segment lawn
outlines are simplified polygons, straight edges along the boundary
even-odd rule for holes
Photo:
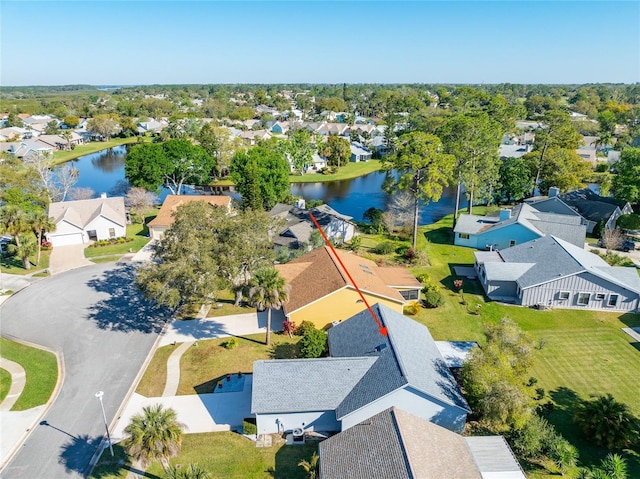
[[[10,389],[12,381],[11,378],[11,374],[6,370],[0,368],[0,403],[5,399]]]
[[[371,160],[366,162],[350,162],[346,165],[340,168],[337,173],[333,174],[310,173],[302,175],[290,175],[289,179],[291,183],[299,183],[322,182],[336,181],[356,178],[381,169],[383,165],[381,161],[377,160]]]
[[[637,374],[640,369],[640,346],[620,329],[629,326],[640,326],[640,315],[576,310],[562,310],[540,311],[529,308],[505,305],[485,300],[480,283],[476,280],[464,279],[464,298],[468,306],[461,304],[461,295],[453,289],[454,265],[472,266],[474,249],[452,246],[452,217],[448,216],[438,223],[422,227],[418,247],[426,252],[429,264],[412,267],[414,274],[428,273],[431,279],[442,286],[445,304],[437,309],[424,309],[413,318],[428,326],[435,340],[475,340],[483,343],[483,323],[494,323],[505,317],[510,318],[545,346],[535,352],[535,363],[530,374],[538,379],[538,386],[544,388],[556,407],[549,419],[579,450],[582,464],[597,464],[609,451],[589,445],[573,427],[572,419],[576,398],[588,399],[590,395],[609,392],[620,401],[629,405],[636,415],[640,417],[640,399]],[[364,235],[362,253],[374,259],[378,256],[371,251],[375,245],[388,239],[383,236]],[[630,468],[630,477],[640,477],[640,455],[626,454]],[[530,471],[537,478],[547,477],[543,473]],[[476,305],[480,304],[479,315],[472,314]],[[398,255],[392,254],[384,256],[388,261]]]
[[[56,151],[55,150],[51,164],[53,166],[61,164],[85,155],[97,152],[106,149],[125,144],[135,143],[138,141],[138,137],[131,137],[127,138],[117,138],[102,142],[92,142],[78,146],[74,150]]]
[[[337,173],[333,174],[310,173],[302,175],[289,175],[289,183],[304,183],[327,182],[351,179],[359,177],[380,170],[383,165],[381,161],[377,160],[371,160],[366,162],[350,162],[346,165],[340,168]],[[213,182],[212,185],[217,186],[233,186],[234,182],[229,179],[224,179]]]
[[[310,459],[317,446],[313,443],[302,446],[285,446],[282,442],[266,448],[256,448],[253,442],[237,434],[230,432],[217,432],[219,433],[189,434],[184,436],[181,454],[170,461],[173,465],[195,463],[205,468],[215,478],[240,479],[307,479],[304,470],[297,465],[301,461]],[[108,450],[104,451],[100,460],[90,477],[96,479],[106,479],[125,478],[127,470],[121,464],[127,464],[126,455],[120,446],[116,445],[113,449],[117,456],[112,459]],[[161,465],[156,462],[151,465],[144,477],[157,478],[164,477]]]
[[[296,357],[298,336],[290,338],[286,335],[278,333],[271,333],[271,346],[267,347],[264,343],[265,338],[264,334],[250,335],[243,337],[236,337],[238,344],[234,349],[228,349],[223,346],[230,338],[224,338],[199,341],[185,352],[181,359],[181,375],[178,390],[179,395],[185,394],[208,393],[213,392],[217,381],[229,373],[235,373],[239,372],[248,373],[252,372],[253,362],[260,359],[285,358]],[[147,397],[161,396],[166,380],[166,363],[169,356],[176,346],[168,345],[157,350],[138,387],[136,392]]]
[[[91,259],[102,257],[109,257],[109,260],[119,259],[118,257],[131,252],[135,253],[147,244],[150,240],[148,228],[146,224],[157,215],[158,209],[154,209],[152,215],[150,212],[146,219],[145,224],[138,223],[134,223],[127,225],[126,232],[126,237],[132,239],[132,241],[95,247],[88,247],[84,249],[84,256]],[[93,262],[100,262],[97,259]]]
[[[30,256],[31,268],[28,270],[24,268],[22,260],[14,256],[1,258],[0,263],[0,268],[3,273],[19,275],[25,275],[33,273],[40,270],[48,269],[51,250],[42,250],[41,253],[40,263],[36,265],[37,254]]]
[[[20,364],[26,370],[26,385],[21,395],[11,410],[16,411],[26,410],[46,403],[49,399],[55,387],[57,380],[58,369],[56,356],[50,352],[28,346],[2,338],[0,338],[0,346],[1,356],[5,358]]]

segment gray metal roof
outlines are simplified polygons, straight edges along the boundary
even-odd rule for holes
[[[464,438],[471,452],[473,458],[479,469],[482,474],[483,479],[526,479],[526,476],[505,440],[502,436],[477,436]]]
[[[376,304],[372,308],[382,323],[386,327],[388,336],[383,336],[371,314],[366,310],[329,329],[329,349],[332,357],[362,357],[373,356],[379,358],[339,406],[336,412],[338,419],[401,387],[409,386],[445,403],[459,407],[466,411],[470,410],[455,381],[427,328],[419,323],[381,304]]]
[[[335,410],[352,389],[376,361],[376,357],[360,357],[356,358],[330,358],[279,360],[261,360],[254,362],[253,371],[252,413],[268,413]]]
[[[488,280],[497,281],[516,281],[535,265],[534,263],[515,263],[493,262],[488,262],[484,264],[487,277]]]
[[[320,479],[368,478],[389,479],[437,478],[481,479],[481,474],[473,460],[470,450],[463,437],[459,435],[400,409],[390,408],[320,443]]]

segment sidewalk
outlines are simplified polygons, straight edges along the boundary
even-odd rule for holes
[[[267,311],[262,312],[231,315],[218,317],[192,320],[173,320],[158,344],[161,346],[176,343],[180,343],[231,336],[242,336],[252,334],[266,333]],[[285,319],[282,309],[272,311],[271,326],[271,331],[281,331],[283,328],[282,324]]]
[[[124,438],[124,429],[129,423],[132,416],[141,412],[143,407],[159,403],[172,408],[177,412],[178,420],[184,424],[186,433],[225,431],[241,428],[244,417],[251,417],[251,405],[252,375],[246,373],[242,391],[220,392],[197,395],[198,394],[147,398],[135,392],[131,395],[111,433],[114,443]],[[173,320],[159,340],[158,347],[175,343],[192,343],[198,340],[213,339],[221,337],[266,333],[267,311],[256,313],[249,313],[210,318],[190,320]],[[281,331],[285,317],[282,310],[272,311],[271,331]],[[179,366],[168,368],[168,382],[176,385],[179,380]],[[170,357],[172,364],[179,365],[179,356]],[[182,353],[189,348],[185,344]]]
[[[32,275],[43,270],[39,270],[27,275],[17,275],[5,273],[0,273],[0,291],[12,291],[15,293],[35,282],[43,278],[38,277],[34,278]],[[0,305],[10,297],[10,295],[0,295]]]

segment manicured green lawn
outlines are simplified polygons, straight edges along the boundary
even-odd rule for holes
[[[6,370],[0,368],[0,403],[5,399],[10,389],[12,381],[11,380],[11,374]]]
[[[317,446],[313,443],[302,446],[286,446],[281,442],[269,448],[256,448],[253,442],[237,434],[229,432],[200,434],[188,434],[184,436],[181,454],[170,461],[175,465],[180,464],[185,466],[191,463],[197,463],[211,473],[213,478],[239,479],[306,479],[306,473],[297,465],[301,461],[310,459]],[[104,451],[90,478],[113,479],[126,477],[126,469],[117,461],[126,461],[126,455],[120,446],[115,446],[116,457],[112,459],[108,450]],[[158,462],[151,464],[145,477],[159,478],[165,476],[161,466]]]
[[[2,258],[0,262],[1,271],[8,274],[25,275],[33,273],[39,270],[43,270],[49,268],[49,261],[51,250],[42,250],[41,253],[40,263],[36,265],[37,254],[30,256],[31,269],[27,270],[23,266],[22,260],[14,256]]]
[[[380,170],[382,167],[382,162],[378,160],[372,160],[365,162],[360,162],[354,163],[350,162],[346,165],[340,168],[337,173],[324,175],[319,173],[313,173],[302,175],[290,175],[289,179],[291,183],[325,182],[350,179],[362,176],[372,172]]]
[[[102,142],[93,142],[78,146],[74,150],[55,151],[53,157],[52,166],[58,165],[77,158],[81,156],[97,152],[106,149],[125,144],[135,143],[138,141],[138,137],[131,137],[127,138],[117,138]]]
[[[289,175],[289,183],[296,183],[329,182],[356,178],[381,169],[383,165],[380,160],[369,160],[371,161],[354,163],[350,162],[346,165],[340,168],[336,174],[330,174],[310,173],[303,175]],[[224,179],[213,182],[212,185],[219,186],[233,186],[234,182],[229,179]]]
[[[12,409],[14,411],[19,411],[29,409],[46,403],[49,399],[55,387],[58,372],[57,365],[57,360],[54,354],[43,350],[26,346],[16,342],[10,341],[4,338],[0,338],[0,352],[3,357],[20,364],[25,369],[26,375],[26,384],[22,393]]]
[[[133,238],[133,240],[125,243],[118,243],[106,246],[90,247],[85,248],[84,253],[86,258],[94,258],[104,256],[114,257],[111,259],[117,259],[117,256],[126,254],[130,252],[137,252],[150,241],[148,229],[146,225],[134,223],[127,225],[126,234],[127,238]]]
[[[272,333],[270,347],[264,345],[265,334],[250,335],[243,337],[237,337],[238,345],[233,349],[226,349],[223,345],[230,338],[224,338],[199,341],[185,352],[181,359],[181,372],[178,395],[186,394],[207,393],[212,392],[218,381],[227,374],[240,372],[251,373],[254,361],[261,359],[284,358],[296,357],[298,336],[291,338],[283,334]],[[166,363],[169,356],[176,346],[168,345],[157,350],[138,387],[136,392],[148,397],[155,397],[161,395],[166,381]]]

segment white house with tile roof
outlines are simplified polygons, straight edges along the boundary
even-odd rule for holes
[[[51,203],[49,207],[49,216],[53,218],[56,227],[54,231],[46,234],[47,240],[51,242],[53,247],[88,243],[92,240],[101,240],[122,237],[126,236],[126,215],[123,197],[110,197],[85,200],[58,202]]]

